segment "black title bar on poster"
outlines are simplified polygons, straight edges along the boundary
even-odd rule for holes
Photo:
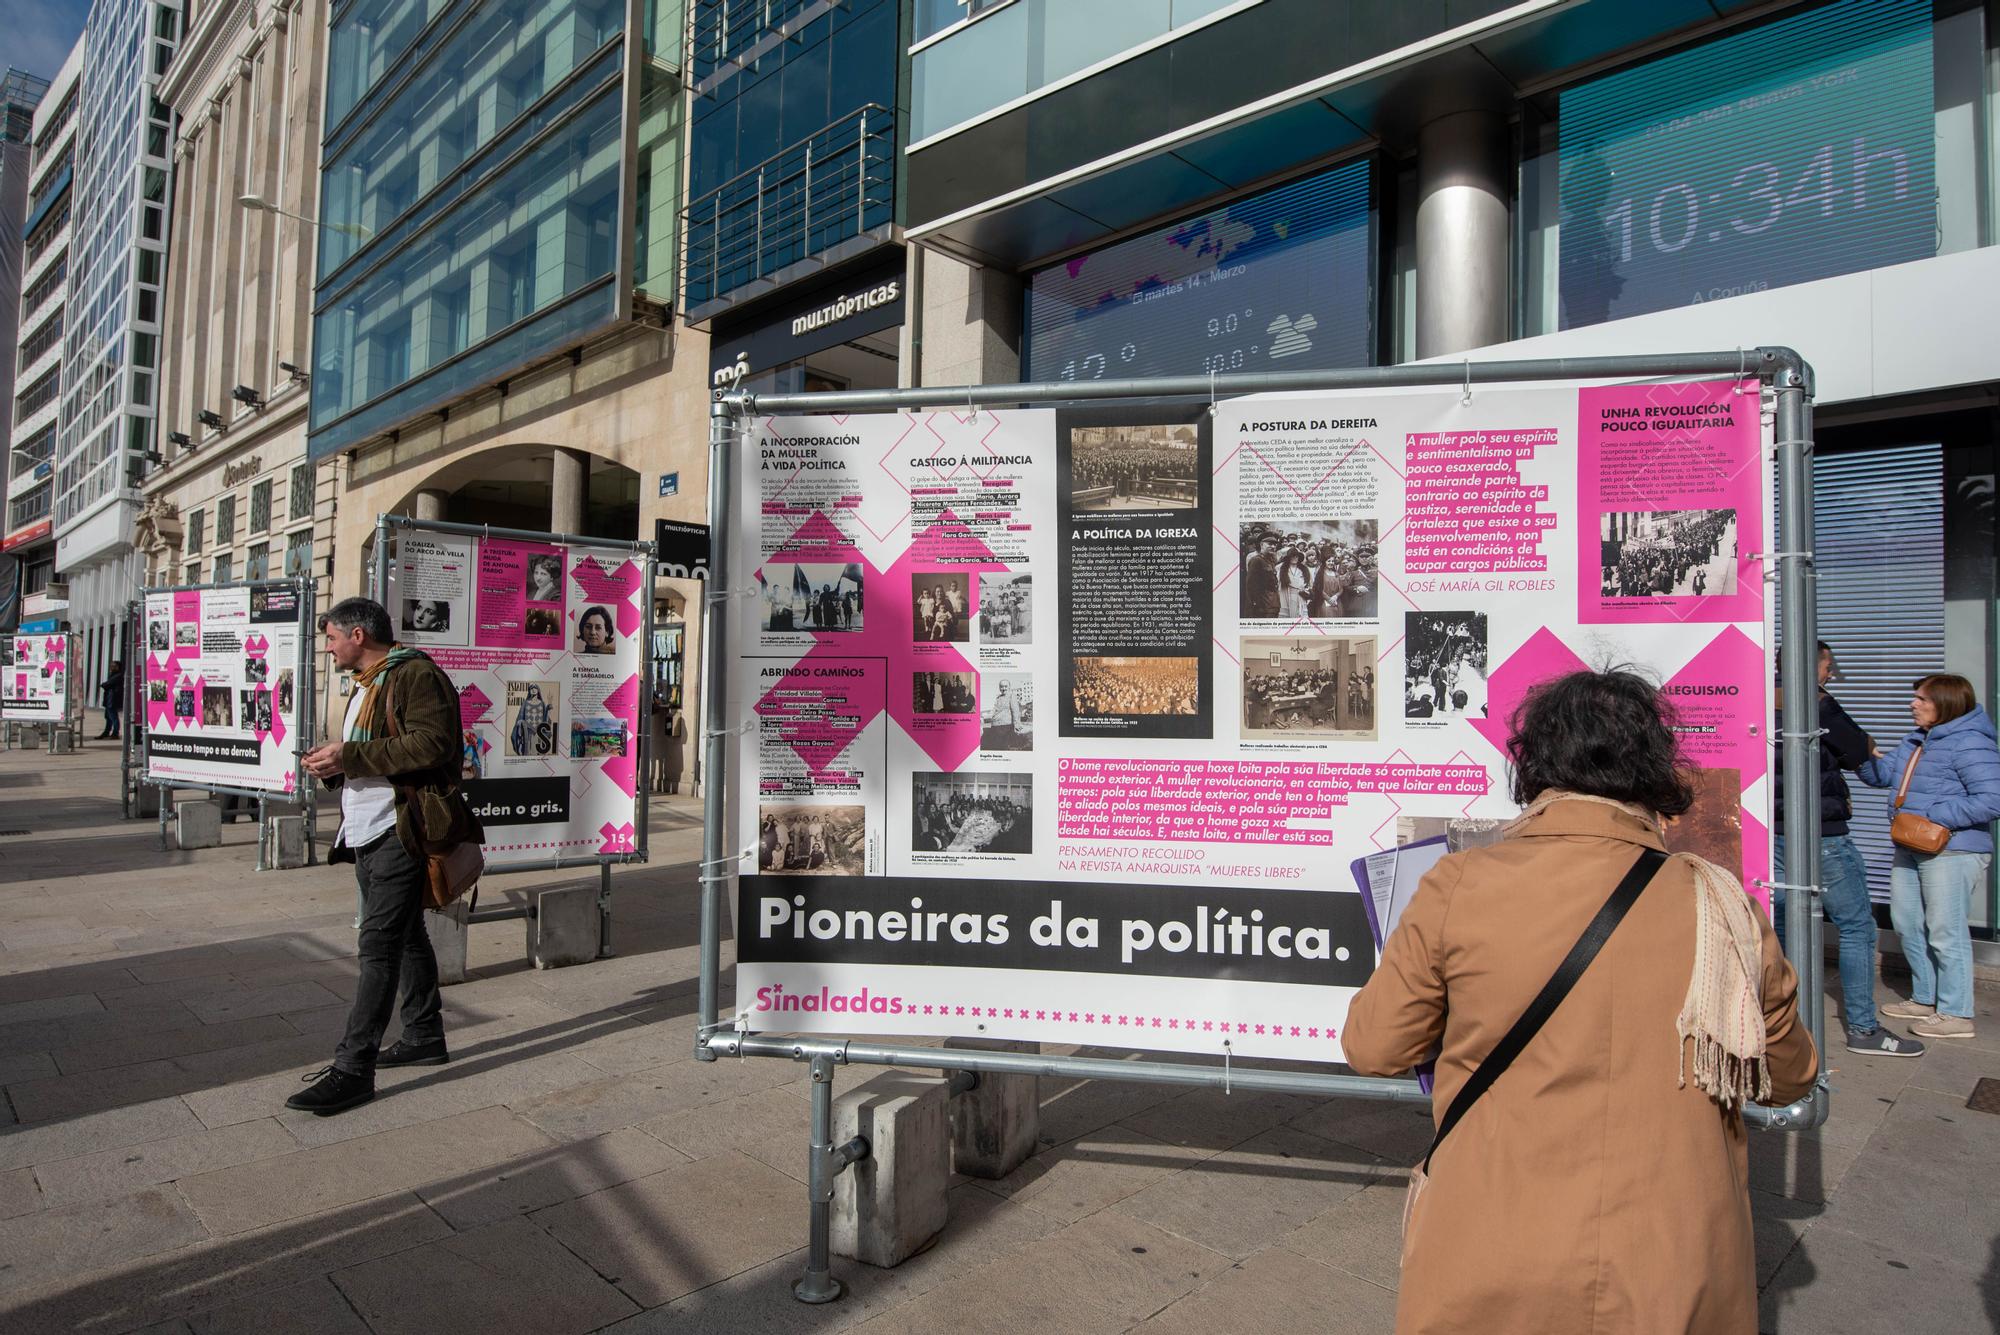
[[[1271,889],[912,878],[755,875],[738,882],[737,954],[741,962],[911,965],[1144,975],[1359,988],[1373,971],[1373,944],[1359,895]]]
[[[711,552],[709,525],[661,518],[655,520],[655,536],[656,558],[661,574],[674,578],[707,579]]]
[[[179,736],[155,730],[147,734],[145,744],[147,759],[158,757],[165,759],[256,766],[260,761],[261,743],[253,739],[201,736]]]
[[[567,777],[534,777],[530,778],[490,778],[466,781],[463,786],[469,804],[482,823],[488,827],[528,824],[563,824],[569,819],[570,782]]]

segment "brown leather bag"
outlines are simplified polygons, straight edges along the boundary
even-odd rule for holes
[[[1920,853],[1935,854],[1944,851],[1951,837],[1950,828],[1903,809],[1908,789],[1923,748],[1920,744],[1915,748],[1902,776],[1892,807],[1890,838],[1895,845]]]
[[[431,910],[444,910],[471,890],[476,900],[476,887],[484,868],[483,851],[475,838],[439,844],[426,837],[428,809],[426,791],[414,785],[404,785],[406,807],[415,808],[411,813],[413,833],[424,855],[426,866],[425,907]],[[385,682],[384,710],[388,735],[399,736],[393,695]],[[441,800],[463,808],[466,802],[462,791],[454,786]],[[464,821],[450,821],[454,825],[469,823],[477,831],[477,823],[467,810]]]

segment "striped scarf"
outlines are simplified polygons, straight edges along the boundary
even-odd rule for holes
[[[1688,1042],[1692,1043],[1695,1086],[1721,1106],[1732,1109],[1769,1095],[1771,1085],[1766,1056],[1766,1033],[1761,998],[1761,933],[1754,906],[1736,878],[1727,870],[1688,852],[1672,855],[1689,867],[1696,885],[1695,965],[1676,1025],[1680,1043],[1679,1087],[1686,1087],[1689,1071]],[[1656,812],[1597,796],[1553,789],[1541,795],[1504,829],[1508,835],[1558,801],[1583,801],[1609,806],[1635,817],[1664,836],[1665,824]]]
[[[410,659],[422,656],[420,651],[397,643],[391,647],[387,654],[373,665],[355,673],[354,680],[357,689],[372,690],[374,682],[391,668]],[[373,739],[372,719],[376,712],[371,701],[368,707],[361,710],[353,728],[345,740],[352,742],[365,742]]]

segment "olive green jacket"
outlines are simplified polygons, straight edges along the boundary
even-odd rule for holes
[[[347,778],[383,777],[394,786],[397,835],[407,851],[417,859],[464,842],[483,843],[483,829],[465,801],[459,784],[463,749],[459,695],[446,673],[420,651],[384,671],[365,703],[360,727],[370,740],[344,742],[341,749],[342,777],[327,783],[336,789]],[[328,862],[352,861],[353,850],[336,840]]]

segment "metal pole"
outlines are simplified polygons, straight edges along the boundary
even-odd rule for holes
[[[261,872],[269,870],[268,850],[269,842],[269,822],[266,798],[259,796],[257,800],[257,859],[255,870]]]
[[[170,847],[168,832],[168,815],[173,789],[168,784],[156,785],[158,796],[158,808],[160,848],[163,853],[169,851]]]
[[[809,1225],[808,1258],[804,1275],[794,1284],[794,1296],[804,1303],[823,1304],[841,1297],[843,1284],[831,1275],[831,1205],[834,1191],[835,1159],[832,1143],[832,1090],[834,1061],[832,1056],[823,1054],[811,1057],[811,1140],[809,1152]]]
[[[298,683],[295,699],[295,727],[299,730],[301,751],[313,748],[319,742],[317,650],[316,584],[309,575],[299,579],[302,614]],[[297,785],[303,799],[306,866],[318,865],[316,849],[317,789],[311,776],[297,765]]]
[[[859,120],[857,143],[857,174],[856,191],[857,197],[855,223],[857,234],[865,229],[867,161],[868,114],[864,109]]]
[[[598,903],[600,930],[600,940],[596,958],[603,959],[612,957],[610,896],[611,890],[611,863],[600,863],[600,877]]]
[[[386,599],[388,592],[388,541],[391,517],[386,514],[377,514],[373,569],[373,590],[378,601]]]
[[[730,516],[733,458],[732,440],[737,417],[728,401],[718,401],[711,406],[707,505],[711,550],[703,613],[704,662],[702,675],[700,721],[704,744],[702,863],[698,869],[701,959],[695,1056],[700,1060],[715,1060],[709,1044],[718,1022],[721,905],[724,888],[733,881],[727,821],[725,772],[727,735],[723,727],[726,693],[727,597],[730,565]]]

